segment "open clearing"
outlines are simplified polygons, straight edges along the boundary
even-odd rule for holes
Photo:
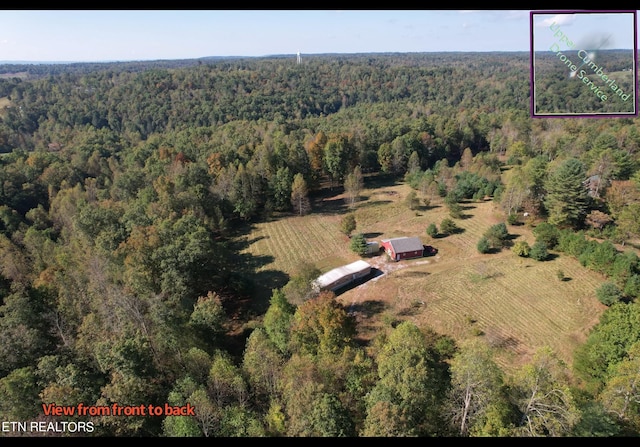
[[[410,189],[407,185],[399,184],[362,191],[364,199],[352,209],[347,208],[341,195],[325,198],[314,205],[314,213],[300,217],[288,217],[254,225],[245,253],[269,258],[273,261],[259,268],[264,271],[280,271],[292,276],[302,261],[311,262],[323,272],[361,258],[349,250],[349,239],[339,231],[342,217],[348,211],[356,212],[357,232],[362,232],[371,240],[402,236],[419,236],[425,245],[432,245],[439,250],[435,256],[397,262],[389,261],[385,254],[365,259],[384,273],[339,295],[338,299],[357,317],[360,339],[367,341],[380,331],[399,321],[408,320],[459,340],[483,336],[496,350],[496,360],[506,372],[528,361],[537,348],[548,344],[570,366],[575,348],[585,341],[591,327],[596,324],[605,308],[596,298],[595,291],[604,281],[604,277],[581,266],[577,260],[555,253],[550,260],[542,262],[519,257],[508,249],[492,254],[479,254],[476,243],[490,226],[505,220],[492,201],[470,202],[463,204],[465,218],[454,220],[461,230],[458,234],[432,239],[426,233],[427,225],[434,223],[440,228],[441,221],[449,216],[448,209],[441,203],[417,210],[410,210],[403,202]],[[514,240],[525,240],[532,245],[535,239],[529,226],[507,226]],[[558,279],[557,271],[563,271],[565,280]]]

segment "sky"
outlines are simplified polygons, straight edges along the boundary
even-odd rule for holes
[[[358,53],[457,51],[530,51],[532,30],[530,10],[178,10],[0,10],[0,62],[87,62],[189,59],[216,56],[264,56],[284,54]],[[618,48],[633,48],[633,24],[628,13],[621,21],[611,14],[590,19],[583,13],[578,20],[564,20],[561,27],[570,37],[581,35],[584,30],[597,30],[606,25],[607,38]],[[534,34],[548,40],[555,37],[541,17],[534,28]]]

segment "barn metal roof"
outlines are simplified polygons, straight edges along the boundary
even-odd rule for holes
[[[350,264],[339,267],[329,271],[322,275],[317,278],[316,283],[320,288],[328,286],[332,284],[345,276],[361,272],[371,268],[370,264],[363,260],[359,260]]]
[[[398,237],[400,238],[395,238],[384,240],[381,242],[389,243],[392,247],[395,253],[401,253],[415,251],[423,250],[423,245],[421,240],[417,237]]]

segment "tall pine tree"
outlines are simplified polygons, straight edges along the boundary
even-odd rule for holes
[[[582,224],[587,213],[588,203],[588,197],[587,190],[584,184],[586,177],[585,168],[583,164],[579,159],[571,158],[562,162],[550,175],[546,183],[547,194],[544,200],[544,204],[548,214],[548,222],[561,227],[566,227],[577,228]]]

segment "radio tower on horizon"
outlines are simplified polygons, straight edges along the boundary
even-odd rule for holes
[[[301,55],[299,50],[298,49],[297,56],[297,64],[300,65],[301,63]]]

